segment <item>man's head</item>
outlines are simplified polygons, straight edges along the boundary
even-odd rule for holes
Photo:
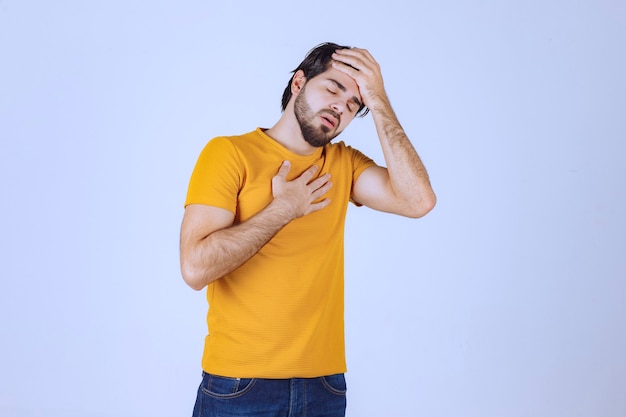
[[[283,94],[282,107],[285,112],[291,105],[296,119],[300,127],[304,140],[312,146],[319,147],[324,145],[340,134],[355,116],[363,116],[369,111],[362,102],[356,80],[332,66],[332,55],[338,49],[346,49],[350,47],[329,43],[323,43],[309,52],[302,63],[296,68]]]
[[[332,54],[338,49],[352,49],[348,46],[344,46],[328,42],[319,45],[309,51],[305,58],[296,69],[292,71],[292,76],[283,92],[281,105],[284,112],[292,96],[291,86],[294,79],[294,75],[299,71],[303,71],[305,78],[309,80],[326,71],[331,67],[332,59]],[[362,103],[356,114],[359,118],[365,116],[369,110]]]

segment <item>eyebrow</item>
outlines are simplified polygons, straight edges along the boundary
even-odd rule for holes
[[[340,90],[344,92],[347,91],[346,87],[342,84],[336,80],[331,78],[327,78],[327,80],[335,84]],[[360,107],[362,104],[360,100],[355,96],[354,95],[351,99],[356,105]]]

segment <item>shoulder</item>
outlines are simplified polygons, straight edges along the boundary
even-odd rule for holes
[[[325,145],[325,152],[327,155],[348,156],[356,154],[362,154],[359,150],[348,145],[343,141],[336,142]]]
[[[218,136],[214,137],[207,142],[206,146],[236,146],[236,145],[248,142],[252,138],[253,138],[257,135],[256,131],[252,131],[247,133],[238,135],[228,135]]]
[[[328,159],[341,159],[346,161],[356,167],[365,167],[375,165],[375,162],[370,158],[359,150],[348,145],[342,141],[328,145],[326,145],[325,152]]]
[[[241,135],[219,136],[214,137],[205,144],[201,152],[201,157],[229,155],[228,154],[236,155],[239,154],[241,149],[250,145],[253,141],[255,134],[255,130]]]

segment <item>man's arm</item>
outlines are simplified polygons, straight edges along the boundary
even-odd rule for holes
[[[395,114],[385,91],[380,67],[368,51],[361,49],[339,49],[334,55],[333,67],[345,73],[355,79],[360,91],[364,104],[370,109],[382,148],[387,168],[377,166],[366,169],[358,178],[353,191],[353,200],[374,209],[415,218],[424,216],[435,206],[436,198],[431,186],[427,172],[419,156],[406,135]]]
[[[286,180],[290,167],[290,163],[284,162],[276,175],[272,180],[272,191],[274,198],[263,210],[244,222],[233,225],[234,214],[227,210],[211,206],[193,204],[186,207],[181,228],[180,245],[181,272],[186,283],[195,290],[200,290],[213,281],[220,278],[238,268],[255,254],[279,231],[294,219],[324,208],[331,202],[327,199],[317,202],[332,186],[329,180],[330,175],[326,174],[311,181],[319,167],[314,166],[305,171],[301,176],[291,181]]]

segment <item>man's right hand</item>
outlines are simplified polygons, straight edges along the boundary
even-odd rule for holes
[[[290,161],[284,161],[279,169],[277,175],[272,178],[272,191],[274,198],[273,204],[279,205],[285,212],[289,219],[292,220],[322,209],[330,204],[330,199],[326,198],[320,201],[317,201],[321,198],[329,191],[332,186],[329,173],[312,180],[319,169],[316,165],[311,166],[298,177],[290,181],[286,180],[291,168]]]
[[[326,207],[331,201],[327,198],[321,200],[331,187],[330,174],[323,175],[313,180],[318,170],[318,166],[312,166],[295,179],[288,181],[287,176],[291,168],[290,162],[284,162],[276,175],[272,179],[272,191],[274,198],[268,206],[244,222],[234,224],[235,214],[222,208],[198,204],[191,204],[186,207],[181,228],[181,269],[184,280],[194,289],[199,290],[203,288],[209,283],[224,276],[240,266],[255,254],[283,227],[293,220]]]

